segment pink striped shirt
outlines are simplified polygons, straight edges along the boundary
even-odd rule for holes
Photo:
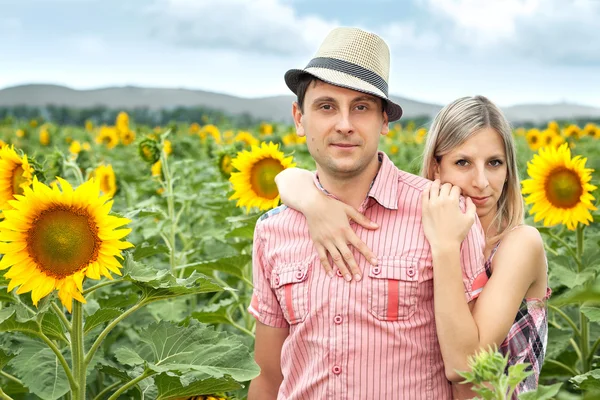
[[[428,180],[397,169],[384,153],[380,153],[380,169],[360,210],[368,218],[378,223],[381,228],[371,232],[352,222],[353,229],[378,257],[379,264],[373,267],[354,249],[354,255],[363,273],[362,281],[347,282],[339,275],[329,278],[322,267],[309,235],[305,217],[295,210],[282,206],[268,212],[258,222],[255,229],[253,257],[254,292],[249,311],[262,323],[272,327],[289,328],[289,335],[282,348],[281,366],[284,379],[279,390],[278,399],[362,399],[370,398],[421,399],[451,399],[451,386],[446,379],[434,321],[432,258],[429,245],[422,230],[420,193]],[[478,220],[462,244],[461,255],[466,301],[474,299],[481,290],[477,283],[486,281],[480,275],[485,273],[483,252],[485,244],[483,231]]]

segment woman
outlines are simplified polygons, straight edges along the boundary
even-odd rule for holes
[[[436,326],[447,378],[455,384],[463,379],[455,372],[467,370],[468,356],[496,344],[502,353],[509,355],[509,365],[525,362],[531,363],[533,374],[518,386],[514,396],[536,388],[547,342],[547,314],[546,301],[551,293],[547,285],[547,264],[542,240],[536,229],[523,224],[524,210],[511,127],[499,109],[484,96],[461,98],[443,108],[433,121],[425,146],[422,175],[433,181],[422,192],[422,224],[433,254],[434,295]],[[377,229],[373,224],[351,207],[323,195],[314,186],[312,172],[296,169],[287,169],[276,178],[283,203],[306,215],[310,231],[321,259],[328,251],[342,276],[350,274],[360,280],[362,275],[347,244],[352,245],[370,261],[374,256],[349,226],[348,218],[369,229]],[[460,260],[460,247],[466,233],[475,220],[476,213],[486,234],[485,265],[488,280],[477,298],[469,303],[464,299]],[[473,394],[468,386],[453,384],[454,398],[472,398]],[[460,193],[466,198],[466,213],[459,209]],[[324,268],[331,272],[329,262],[323,262]]]

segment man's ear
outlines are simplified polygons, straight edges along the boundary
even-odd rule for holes
[[[293,117],[296,130],[296,134],[301,137],[306,135],[305,134],[304,127],[303,128],[302,120],[303,114],[298,103],[294,102],[292,106],[292,115]]]
[[[381,135],[387,135],[389,132],[389,118],[386,112],[384,110],[383,113],[383,124],[381,132]]]

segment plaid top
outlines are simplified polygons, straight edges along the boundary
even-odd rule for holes
[[[539,376],[543,363],[546,350],[548,334],[547,307],[546,302],[550,296],[552,290],[548,287],[544,299],[532,298],[524,298],[506,338],[499,347],[499,351],[504,355],[509,354],[507,367],[505,373],[508,373],[508,367],[521,363],[527,362],[531,366],[525,370],[535,372],[518,385],[512,397],[513,400],[517,399],[519,394],[537,389]],[[491,266],[493,258],[500,244],[498,241],[485,265],[487,278],[491,277],[492,271]]]

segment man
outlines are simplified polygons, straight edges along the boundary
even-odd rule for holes
[[[255,358],[262,372],[250,385],[248,400],[284,399],[451,399],[451,387],[445,376],[434,320],[432,258],[429,246],[422,231],[420,195],[427,181],[397,169],[385,154],[378,151],[379,136],[388,134],[388,122],[400,119],[402,108],[388,99],[389,51],[384,41],[376,35],[354,28],[337,28],[328,35],[316,55],[303,70],[291,70],[286,73],[286,84],[299,97],[292,110],[298,135],[306,135],[308,148],[317,165],[316,185],[327,194],[335,197],[354,207],[381,227],[375,231],[356,228],[357,234],[377,256],[377,263],[369,264],[363,257],[358,264],[365,279],[349,282],[340,275],[328,277],[313,247],[304,215],[292,209],[281,206],[265,214],[256,225],[253,254],[254,293],[249,310],[257,319]],[[477,292],[472,283],[483,270],[483,233],[476,223],[464,243],[461,256],[467,301],[473,299]]]

